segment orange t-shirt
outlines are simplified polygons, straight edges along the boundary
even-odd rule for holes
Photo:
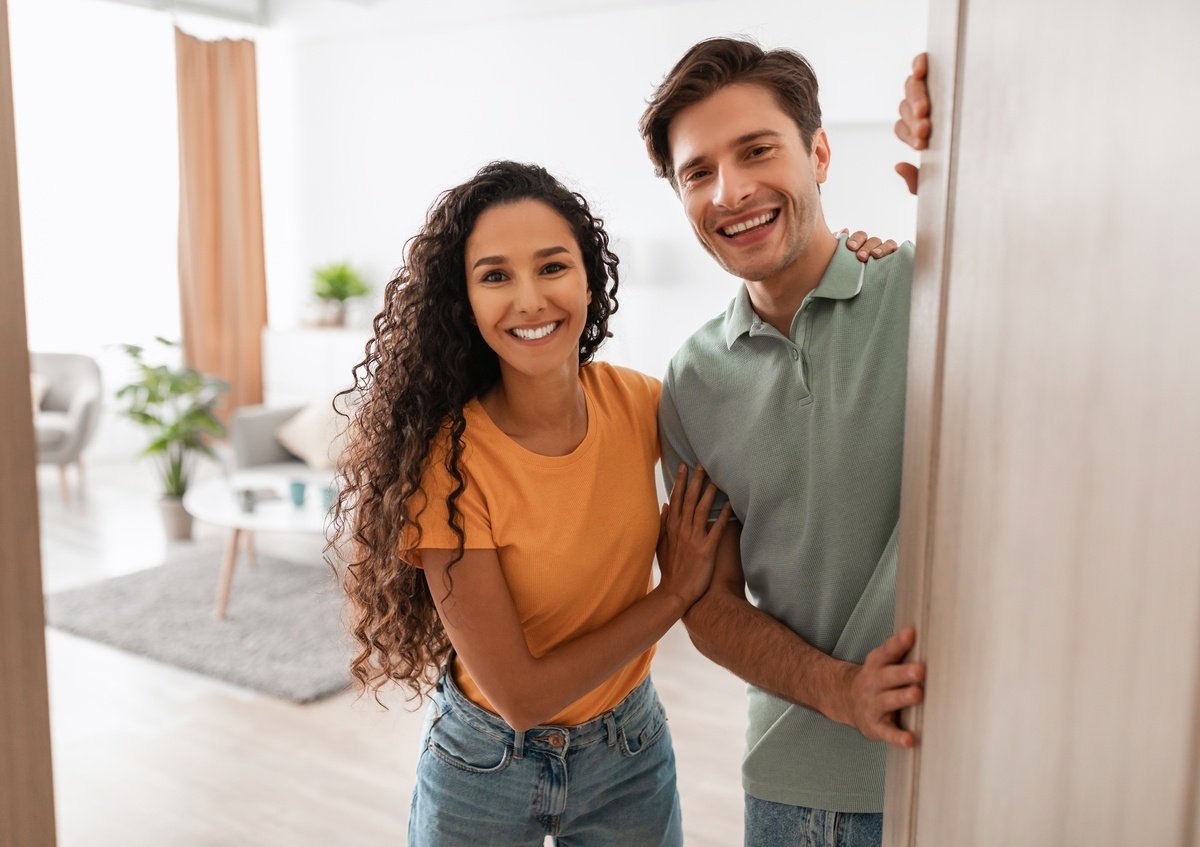
[[[647,593],[660,523],[654,472],[659,453],[656,413],[662,384],[635,371],[596,362],[580,368],[588,416],[587,434],[569,455],[553,457],[531,453],[500,431],[476,399],[466,405],[461,468],[466,487],[458,502],[467,549],[495,549],[532,655],[541,656],[563,643],[602,626]],[[612,709],[648,675],[653,647],[547,721],[557,725],[576,725]],[[458,542],[449,524],[445,499],[454,482],[439,459],[432,460],[422,482],[426,507],[417,519],[422,531],[420,548],[454,549]],[[495,712],[459,657],[453,670],[457,684],[470,701]],[[436,457],[445,456],[445,441],[430,452]]]

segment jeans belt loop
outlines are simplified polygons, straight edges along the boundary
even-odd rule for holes
[[[523,759],[525,740],[525,731],[514,731],[513,754],[514,759],[519,760]]]
[[[607,736],[607,743],[610,748],[616,747],[617,741],[617,730],[613,711],[609,711],[604,714],[604,720]]]
[[[438,693],[444,692],[444,680],[452,674],[455,655],[455,651],[451,648],[444,663],[441,668],[441,672],[438,677],[436,685],[436,689]]]

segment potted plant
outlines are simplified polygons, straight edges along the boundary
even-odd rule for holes
[[[160,506],[168,538],[172,540],[191,538],[191,516],[182,508],[182,498],[188,487],[197,457],[203,455],[215,458],[216,454],[206,438],[224,434],[224,428],[214,411],[215,404],[228,387],[224,381],[203,374],[190,367],[170,367],[164,364],[151,364],[144,360],[142,346],[121,345],[137,369],[138,377],[117,390],[116,397],[125,401],[121,414],[148,430],[150,440],[142,455],[154,457],[162,487]],[[178,343],[157,337],[159,343],[172,348],[178,347]]]
[[[367,294],[371,289],[358,273],[346,261],[323,266],[314,270],[314,295],[328,307],[327,316],[321,322],[326,325],[343,326],[345,322],[346,301],[351,298]]]

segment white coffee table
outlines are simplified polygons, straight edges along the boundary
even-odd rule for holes
[[[193,484],[182,499],[185,510],[195,518],[204,522],[227,527],[231,530],[218,582],[214,614],[219,619],[224,619],[240,545],[244,543],[249,557],[254,557],[253,532],[261,530],[270,532],[323,534],[327,512],[323,506],[321,493],[332,481],[330,475],[315,472],[291,477],[284,477],[277,474],[242,471],[225,478],[207,480]],[[246,511],[241,506],[239,492],[245,489],[274,492],[275,499],[257,501],[252,511]],[[300,479],[307,483],[305,502],[301,507],[294,506],[289,493],[290,482]]]

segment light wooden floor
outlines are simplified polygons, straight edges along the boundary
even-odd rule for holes
[[[349,693],[304,707],[282,702],[48,628],[47,639],[59,844],[63,847],[217,847],[253,845],[300,847],[403,845],[422,718],[395,695],[388,698],[388,712]],[[740,754],[744,736],[743,684],[696,653],[678,626],[661,644],[653,675],[670,717],[677,757],[687,845],[697,847],[733,847],[741,844]],[[159,564],[170,554],[158,523],[154,487],[147,468],[113,464],[90,467],[85,499],[62,502],[55,468],[39,468],[44,586],[48,592]],[[258,549],[287,558],[316,560],[319,542],[261,534]],[[214,588],[224,532],[198,524],[193,549],[212,551]]]

